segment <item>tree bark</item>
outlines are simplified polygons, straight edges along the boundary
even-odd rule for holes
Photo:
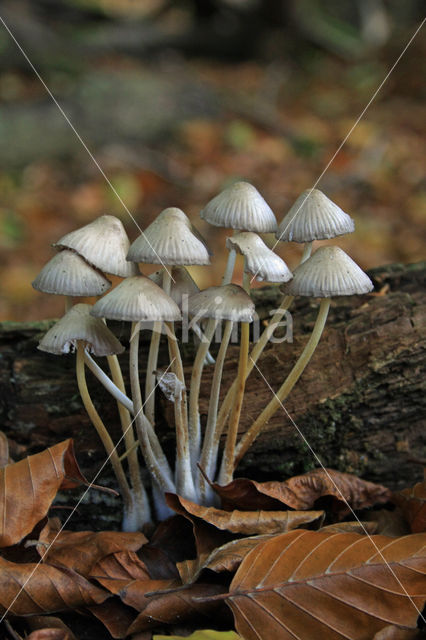
[[[312,360],[285,404],[285,410],[276,413],[238,468],[238,474],[261,479],[281,479],[323,464],[398,488],[418,480],[422,475],[421,462],[426,460],[424,347],[425,343],[425,297],[426,263],[406,266],[392,265],[370,271],[377,292],[369,295],[334,299],[325,331]],[[104,459],[104,454],[81,404],[74,375],[74,356],[57,357],[37,350],[38,341],[53,322],[29,323],[0,323],[0,426],[11,439],[11,457],[19,458],[72,436],[82,469],[91,477]],[[240,427],[241,433],[248,428],[272,396],[264,376],[273,389],[277,389],[301,352],[314,323],[319,301],[300,298],[290,310],[294,321],[293,343],[269,344],[258,363],[261,374],[255,369],[247,382]],[[95,403],[116,441],[121,436],[115,403],[93,379],[88,379]],[[162,443],[170,456],[174,454],[173,406],[164,397],[158,405],[158,429]],[[255,293],[260,320],[268,319],[271,309],[277,309],[282,296],[276,287],[265,287]],[[237,371],[238,347],[231,346],[224,370],[223,392],[231,383]],[[213,367],[205,368],[201,390],[201,421],[205,424]],[[182,346],[188,379],[195,349],[192,343]],[[112,327],[124,344],[128,338],[128,329],[123,322]],[[149,337],[147,332],[141,344],[141,364],[146,363]],[[167,364],[165,343],[159,361]],[[125,356],[120,358],[127,378],[127,365]]]

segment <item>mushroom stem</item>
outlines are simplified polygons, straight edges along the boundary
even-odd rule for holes
[[[280,307],[276,312],[262,333],[252,350],[249,357],[246,376],[248,377],[272,335],[277,325],[282,319],[294,299],[294,296],[285,296],[282,301]],[[226,423],[233,401],[237,385],[237,380],[236,378],[227,392],[220,408],[217,421],[218,425],[218,429],[221,434]]]
[[[208,478],[213,479],[216,469],[218,447],[219,449],[220,434],[217,430],[217,416],[221,381],[224,362],[232,331],[233,325],[232,321],[226,320],[220,346],[216,361],[212,382],[209,402],[207,422],[200,461],[200,466],[204,471]],[[199,486],[201,503],[205,505],[206,495],[208,489],[205,478],[200,472],[199,477]]]
[[[133,403],[128,397],[108,376],[87,351],[85,351],[84,356],[85,364],[109,393],[113,396],[120,406],[125,407],[130,413],[134,413]]]
[[[149,508],[149,504],[147,495],[141,479],[137,448],[137,441],[135,440],[131,416],[128,410],[121,403],[117,402],[118,410],[126,448],[128,452],[128,465],[131,483],[133,489],[135,494],[135,498],[141,511],[146,512]],[[116,355],[107,356],[108,365],[110,369],[113,381],[124,396],[126,391],[121,369],[118,359]]]
[[[175,487],[171,477],[170,470],[156,458],[150,440],[150,431],[152,428],[150,423],[144,414],[139,379],[139,370],[138,360],[139,344],[140,322],[132,322],[131,328],[130,351],[130,378],[132,395],[135,413],[134,418],[138,437],[144,459],[149,471],[160,486],[163,491],[175,492]]]
[[[232,248],[229,252],[227,263],[223,277],[222,281],[222,285],[229,284],[231,282],[234,270],[236,258],[236,250]]]
[[[189,447],[188,420],[186,398],[185,381],[182,361],[174,329],[174,322],[165,322],[167,329],[168,344],[172,370],[182,385],[182,389],[179,394],[175,399],[176,445],[176,488],[179,495],[191,500],[195,500],[196,496],[195,488],[192,474]]]
[[[159,348],[161,336],[161,331],[162,321],[156,321],[153,325],[148,358],[145,385],[145,412],[148,419],[153,426],[155,423],[155,372],[157,368]]]
[[[305,242],[303,252],[300,263],[301,264],[307,260],[311,255],[313,242],[311,241],[309,242]]]
[[[324,298],[321,302],[317,318],[311,335],[304,349],[296,363],[284,382],[271,400],[258,417],[250,428],[241,439],[237,446],[235,454],[235,468],[264,426],[278,409],[294,387],[304,370],[312,356],[317,346],[320,339],[326,322],[331,300],[330,298]]]
[[[154,427],[155,421],[155,399],[156,383],[155,372],[157,368],[159,348],[160,344],[162,322],[156,321],[153,326],[150,345],[145,382],[145,415]],[[170,296],[171,284],[171,274],[167,268],[163,267],[163,279],[162,288]]]
[[[77,340],[76,372],[79,391],[86,411],[102,442],[107,453],[115,474],[119,488],[123,498],[124,508],[124,521],[133,508],[133,498],[121,463],[115,446],[110,436],[91,399],[88,389],[85,374],[84,358],[85,348],[83,341]],[[149,517],[149,513],[144,515]]]
[[[73,306],[73,300],[72,296],[65,295],[65,315]]]
[[[200,449],[201,432],[199,414],[199,395],[201,382],[201,378],[206,356],[208,352],[218,321],[214,318],[210,318],[200,341],[192,368],[189,397],[189,435],[191,459],[194,472],[198,473],[197,465]]]
[[[236,390],[232,408],[222,461],[221,469],[219,475],[219,483],[224,485],[230,482],[233,476],[235,448],[237,439],[238,427],[243,401],[247,371],[250,330],[250,324],[246,322],[241,322],[241,333],[240,352]]]

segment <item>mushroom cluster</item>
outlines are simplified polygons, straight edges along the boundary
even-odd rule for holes
[[[211,255],[205,240],[179,208],[166,208],[131,245],[121,222],[112,216],[103,216],[82,228],[67,234],[54,245],[59,250],[32,283],[39,291],[66,296],[66,315],[48,331],[39,344],[41,350],[54,354],[76,353],[76,376],[83,404],[108,454],[123,501],[123,530],[137,530],[150,521],[152,505],[159,520],[170,514],[163,496],[169,491],[201,504],[214,504],[214,497],[208,480],[226,484],[232,480],[235,467],[295,385],[309,361],[321,337],[332,297],[368,293],[373,284],[352,259],[336,246],[323,246],[311,255],[314,240],[329,239],[354,230],[353,220],[317,189],[308,190],[299,197],[279,226],[271,209],[256,189],[246,182],[237,182],[210,201],[201,212],[201,217],[214,225],[232,228],[235,232],[225,241],[230,256],[220,285],[200,291],[187,269],[191,265],[209,265]],[[300,357],[267,406],[263,408],[246,433],[237,439],[246,381],[266,345],[294,300],[299,295],[321,298],[318,315],[311,335]],[[249,290],[253,279],[277,284],[284,294],[281,304],[266,328],[250,348],[250,324],[258,317]],[[86,367],[116,400],[123,433],[124,452],[120,455],[90,396],[86,381]],[[176,435],[176,460],[167,459],[157,432],[156,397],[159,388],[173,404]],[[258,233],[276,233],[277,243],[293,241],[305,244],[300,264],[292,274],[285,262],[264,243]],[[118,357],[125,349],[107,326],[108,319],[130,323],[130,344],[129,355],[130,391],[126,389]],[[189,333],[182,331],[178,340],[175,325],[188,315],[197,344],[190,379],[185,379],[180,344]],[[234,334],[239,339],[239,360],[235,378],[220,401],[223,368],[229,343]],[[201,383],[204,367],[214,367],[206,423],[202,426],[199,411]],[[140,331],[150,332],[150,346],[144,383],[140,381],[139,346]],[[244,258],[243,283],[232,282],[237,253]],[[151,476],[151,499],[141,479],[141,460]],[[141,263],[160,264],[162,269],[147,277],[140,272]],[[168,361],[159,363],[159,347],[162,339],[167,341]],[[97,296],[95,305],[72,303],[77,296]],[[215,361],[208,352],[215,337],[220,344]],[[105,274],[119,276],[123,280],[110,291],[111,283]],[[94,357],[106,356],[109,373],[95,361]],[[220,443],[223,435],[224,445],[220,460]]]

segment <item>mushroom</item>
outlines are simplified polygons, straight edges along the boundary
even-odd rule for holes
[[[138,274],[137,265],[127,262],[126,257],[130,244],[125,230],[121,221],[113,215],[102,215],[92,222],[63,236],[53,246],[72,250],[84,258],[87,262],[105,273],[119,276],[123,278]]]
[[[301,263],[310,257],[313,240],[330,239],[354,231],[354,222],[346,213],[318,189],[306,189],[297,199],[279,225],[276,235],[277,240],[282,241],[305,243],[304,250]]]
[[[317,318],[311,335],[302,353],[284,382],[274,396],[239,442],[236,450],[235,465],[239,462],[261,430],[289,394],[303,372],[313,354],[322,334],[330,307],[331,297],[344,295],[363,294],[370,292],[373,288],[372,282],[354,261],[340,247],[326,246],[318,249],[309,259],[304,262],[295,270],[293,280],[285,285],[286,292],[293,296],[298,295],[318,297],[322,298]]]
[[[87,386],[85,374],[85,360],[88,350],[97,356],[106,356],[123,352],[124,348],[102,321],[89,315],[90,305],[84,304],[77,304],[70,309],[63,318],[56,323],[45,335],[38,346],[40,350],[55,354],[64,354],[77,350],[76,369],[78,386],[85,409],[103,444],[113,467],[124,503],[123,530],[130,531],[139,530],[142,525],[150,520],[149,503],[143,485],[132,476],[133,491],[131,491],[115,446],[91,399]],[[128,437],[125,431],[124,438]]]
[[[99,317],[103,317],[131,322],[130,357],[130,377],[135,416],[135,421],[140,444],[145,461],[150,472],[163,491],[175,491],[175,487],[167,460],[151,424],[144,414],[139,378],[138,358],[140,325],[141,321],[171,321],[180,319],[180,311],[174,301],[160,288],[147,277],[140,275],[125,279],[112,291],[96,303],[92,310],[92,314]],[[181,424],[177,424],[178,456],[181,452],[182,444],[185,439]]]
[[[253,231],[259,233],[275,232],[277,228],[277,223],[274,215],[269,206],[254,186],[246,182],[236,182],[211,200],[200,213],[200,216],[214,226],[220,226],[242,231]],[[231,249],[222,282],[223,285],[231,282],[235,263],[235,250]]]
[[[67,296],[67,308],[71,305],[69,298],[75,297],[87,297],[103,295],[111,286],[111,282],[100,272],[91,266],[81,257],[71,250],[64,249],[55,255],[43,268],[32,283],[33,288],[39,291],[52,294]]]
[[[210,318],[211,326],[215,327],[219,321],[226,320],[220,346],[216,361],[212,382],[206,428],[200,461],[200,465],[207,477],[213,477],[216,469],[216,460],[221,432],[218,428],[217,420],[220,386],[224,361],[234,322],[242,322],[248,325],[253,320],[255,312],[254,303],[241,287],[232,283],[218,287],[211,287],[192,296],[188,301],[189,311],[192,315]],[[226,442],[226,452],[224,456],[229,455],[233,456],[233,450],[240,413],[245,379],[243,370],[247,355],[248,346],[243,339],[240,348],[240,360],[238,381],[240,394],[235,397],[234,410],[231,416],[230,429]],[[191,382],[191,401],[198,407],[200,379],[197,374],[196,364],[194,362],[193,375]],[[199,484],[202,501],[206,496],[206,487],[204,477],[199,474]]]
[[[136,262],[143,262],[156,264],[161,263],[163,267],[163,288],[168,294],[171,290],[172,278],[170,267],[188,265],[210,265],[210,254],[205,241],[189,220],[183,211],[174,207],[163,210],[159,215],[132,244],[127,255],[127,259]],[[156,324],[153,329],[148,360],[149,364],[145,382],[145,395],[147,399],[147,417],[153,424],[155,420],[155,371],[157,367],[158,354],[161,334],[161,324]],[[199,426],[190,424],[188,437],[190,442],[191,458],[194,459],[198,456]],[[179,363],[180,358],[175,353],[174,366],[178,366],[179,372],[175,371],[184,386],[183,369]],[[169,348],[175,350],[176,340],[173,325],[169,325],[170,337]],[[187,423],[186,402],[186,390],[183,396],[182,408],[183,412],[182,420]]]

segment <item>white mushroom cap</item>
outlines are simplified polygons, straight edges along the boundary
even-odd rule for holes
[[[94,316],[112,319],[136,322],[141,321],[155,321],[160,320],[169,321],[180,320],[181,316],[178,306],[159,286],[143,275],[128,278],[124,280],[108,294],[98,301],[94,306],[91,312]]]
[[[102,274],[89,265],[84,259],[72,251],[65,249],[56,254],[44,267],[32,283],[33,288],[46,293],[71,296],[97,296],[106,292],[111,287],[111,282]]]
[[[255,315],[255,306],[250,297],[240,286],[233,284],[228,284],[222,286],[210,287],[190,297],[188,301],[188,307],[190,315],[206,318],[215,318],[219,320],[231,320],[235,322],[253,322]]]
[[[171,270],[172,281],[171,284],[170,296],[176,303],[181,310],[182,308],[182,299],[183,295],[190,296],[198,292],[199,288],[185,267],[175,266]],[[162,287],[164,270],[160,270],[150,274],[149,278],[159,286]]]
[[[281,222],[276,233],[276,238],[281,241],[308,242],[315,240],[328,239],[354,231],[354,222],[346,213],[318,189],[307,189],[299,196],[287,214]]]
[[[126,261],[126,257],[130,243],[122,223],[118,218],[110,215],[103,215],[92,222],[62,237],[54,246],[56,247],[72,249],[92,265],[106,273],[124,277],[138,274],[137,266]]]
[[[174,207],[170,207],[161,212],[158,216],[131,245],[126,260],[155,264],[172,265],[210,265],[210,254],[204,239],[193,226],[183,211]]]
[[[234,249],[239,253],[245,256],[245,271],[255,276],[256,280],[271,282],[286,282],[292,278],[292,274],[284,261],[270,249],[256,233],[252,232],[242,232],[230,237],[226,239],[226,245],[228,249]]]
[[[200,213],[201,217],[213,225],[235,229],[253,231],[260,233],[274,232],[277,228],[277,222],[273,212],[269,206],[254,186],[246,182],[237,182],[223,191],[209,202]]]
[[[320,248],[307,260],[295,269],[293,280],[283,286],[283,290],[290,295],[297,295],[317,297],[328,297],[369,293],[373,288],[373,284],[369,278],[351,258],[339,247],[330,246]]]
[[[71,352],[76,348],[78,339],[85,342],[87,350],[97,356],[105,356],[122,353],[124,351],[124,347],[113,334],[103,321],[90,315],[91,305],[85,304],[76,304],[68,311],[66,315],[55,324],[45,335],[37,347],[43,351],[58,355],[66,354]]]

